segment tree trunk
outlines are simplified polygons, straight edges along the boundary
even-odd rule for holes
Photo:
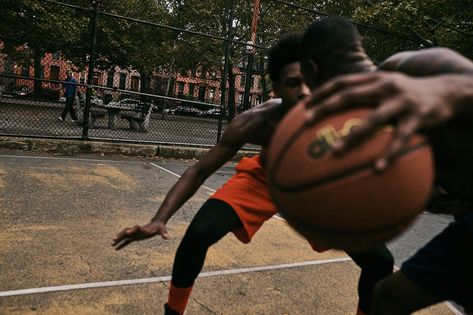
[[[34,78],[37,80],[34,80],[34,95],[39,96],[41,93],[42,86],[42,82],[38,80],[41,79],[41,59],[42,55],[38,50],[34,50],[33,55],[34,53]]]

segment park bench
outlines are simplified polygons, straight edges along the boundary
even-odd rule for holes
[[[142,102],[137,104],[133,112],[127,112],[121,115],[121,119],[125,119],[129,122],[130,130],[147,132],[150,118],[152,110],[152,105],[147,103]]]
[[[96,119],[101,118],[105,118],[107,115],[107,110],[94,105],[90,107],[89,116],[89,126],[90,128],[94,128]],[[81,124],[84,122],[84,105],[82,101],[81,103],[77,97],[76,96],[77,113],[78,119],[78,123]]]
[[[107,110],[100,108],[98,108],[94,106],[90,108],[89,117],[89,126],[90,128],[94,128],[96,119],[100,118],[104,118],[107,117]]]

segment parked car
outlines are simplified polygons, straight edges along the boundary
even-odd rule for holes
[[[23,85],[13,90],[11,94],[12,94],[13,97],[22,97],[26,96],[31,93],[31,92],[28,87],[29,86]]]
[[[91,105],[94,106],[103,106],[103,101],[98,97],[94,95],[92,95],[91,98]],[[82,106],[84,106],[86,101],[86,94],[84,93],[80,93],[79,95],[78,93],[79,102],[80,102]],[[64,96],[59,99],[60,102],[65,102],[65,98]]]
[[[175,109],[173,108],[165,108],[162,112],[164,113],[162,114],[167,114],[174,115],[175,113]]]
[[[174,115],[189,116],[202,116],[202,111],[198,109],[191,107],[177,106],[174,110]]]
[[[37,100],[58,101],[59,99],[60,91],[46,88],[42,88],[39,92],[40,93],[34,93],[36,92],[30,90],[27,86],[23,85],[18,88],[13,90],[12,92],[12,96],[15,97],[27,99]]]
[[[219,118],[221,112],[220,108],[214,108],[204,111],[202,115],[206,117],[217,118]],[[227,117],[228,116],[228,112],[227,110],[223,118]]]

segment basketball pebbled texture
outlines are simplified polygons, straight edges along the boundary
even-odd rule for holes
[[[422,210],[431,193],[433,178],[433,159],[430,147],[422,136],[416,134],[398,159],[383,172],[373,171],[373,164],[387,149],[392,137],[392,131],[389,127],[381,130],[371,138],[342,157],[333,157],[330,153],[330,147],[337,139],[346,135],[371,112],[371,108],[361,108],[347,111],[333,115],[312,126],[305,126],[304,122],[306,110],[302,101],[281,121],[272,139],[268,154],[268,176],[270,193],[280,212],[294,228],[310,240],[319,245],[346,250],[364,249],[384,243],[402,232]]]

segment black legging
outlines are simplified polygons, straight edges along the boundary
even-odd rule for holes
[[[232,230],[243,225],[231,206],[224,202],[216,199],[209,199],[202,206],[192,221],[185,234],[177,250],[174,262],[172,276],[172,282],[174,286],[183,288],[192,286],[198,275],[202,270],[208,249]],[[372,250],[348,254],[362,270],[358,284],[359,304],[362,311],[369,313],[372,297],[372,292],[375,285],[379,280],[392,273],[393,267],[393,257],[390,252],[384,245]]]
[[[63,111],[61,114],[62,119],[64,120],[68,112],[70,113],[72,121],[73,120],[77,120],[77,117],[75,111],[73,107],[74,97],[66,97],[64,110]]]

